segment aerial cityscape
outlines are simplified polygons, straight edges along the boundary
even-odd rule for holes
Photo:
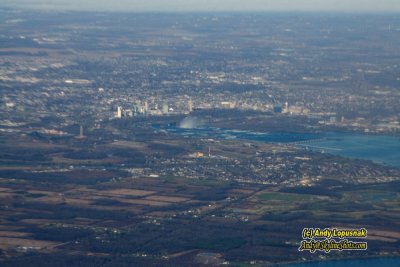
[[[137,12],[48,11],[0,8],[0,266],[270,266],[339,260],[388,260],[381,265],[362,266],[397,266],[400,254],[400,17],[396,14],[230,12],[167,13]]]

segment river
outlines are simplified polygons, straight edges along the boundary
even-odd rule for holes
[[[357,133],[330,132],[312,133],[283,133],[279,132],[263,133],[214,128],[209,127],[207,128],[185,129],[174,127],[162,127],[163,130],[180,135],[207,138],[228,139],[236,139],[257,141],[280,144],[291,144],[300,148],[323,152],[350,158],[369,160],[377,163],[396,167],[400,167],[400,137],[381,135]]]

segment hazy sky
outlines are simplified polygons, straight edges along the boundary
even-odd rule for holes
[[[0,6],[45,9],[91,10],[130,11],[272,11],[276,10],[281,11],[335,11],[358,12],[390,11],[400,12],[400,0],[0,0]]]

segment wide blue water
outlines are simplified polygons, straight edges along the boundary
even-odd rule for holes
[[[185,129],[174,127],[162,128],[169,132],[187,136],[193,136],[207,138],[230,139],[237,139],[257,141],[272,143],[292,144],[298,147],[306,149],[339,155],[345,157],[368,160],[378,163],[391,166],[400,167],[400,137],[381,135],[377,135],[357,133],[327,132],[319,133],[281,133],[277,132],[267,133],[261,133],[246,131],[241,131],[215,128]]]
[[[370,160],[377,163],[399,167],[400,167],[400,138],[391,136],[380,135],[337,133],[326,133],[324,138],[310,142],[309,147],[308,148],[342,156],[352,158]],[[301,144],[300,146],[307,148],[307,144]]]
[[[392,258],[371,258],[365,259],[343,260],[337,260],[322,262],[303,263],[284,265],[276,265],[282,267],[340,267],[344,266],[357,267],[400,267],[400,258],[396,257]]]

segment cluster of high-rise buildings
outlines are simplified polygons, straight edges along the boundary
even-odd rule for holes
[[[189,114],[193,111],[194,107],[192,99],[188,99],[186,103],[170,103],[166,101],[155,101],[153,98],[152,101],[138,101],[133,104],[126,103],[117,105],[113,107],[114,117],[115,118],[131,117],[149,115],[158,116],[162,115],[185,114]],[[260,107],[258,106],[246,105],[246,103],[225,100],[214,103],[203,103],[203,101],[198,101],[196,108],[199,109],[231,109],[263,111],[269,111],[275,113],[294,114],[292,115],[308,114],[310,111],[305,107],[293,105],[291,107],[287,101],[283,104],[278,102],[272,103],[266,103]]]
[[[131,117],[147,115],[161,115],[184,114],[190,114],[193,110],[193,103],[191,99],[187,101],[186,109],[177,109],[172,105],[165,101],[160,103],[156,102],[149,103],[148,101],[142,101],[144,102],[139,101],[131,105],[117,105],[114,109],[114,118],[119,119],[123,117]]]

